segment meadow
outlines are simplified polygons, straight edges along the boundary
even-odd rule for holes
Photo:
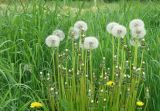
[[[106,3],[97,3],[95,7],[94,2],[70,1],[72,2],[33,0],[25,1],[19,0],[21,1],[0,2],[0,111],[83,111],[160,111],[160,26],[160,1],[152,2],[126,1]],[[131,31],[129,26],[131,21],[135,19],[140,19],[144,21],[146,32],[145,38],[141,39],[140,44],[133,45],[130,41],[132,37]],[[127,33],[121,38],[113,37],[117,35],[108,33],[106,26],[112,22],[116,22],[126,27]],[[57,29],[63,30],[65,38],[59,41],[57,46],[50,45],[56,41],[48,42],[46,38],[50,36]],[[87,25],[81,31],[79,35],[79,39],[74,40],[73,33],[70,33],[70,29],[78,21],[84,21]],[[85,47],[80,45],[88,41],[84,39],[91,36],[95,37],[94,42]],[[94,43],[97,45],[94,48]]]

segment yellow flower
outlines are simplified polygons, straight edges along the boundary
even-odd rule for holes
[[[111,81],[108,81],[107,84],[107,86],[113,87],[114,84],[115,86],[115,82]]]
[[[38,102],[32,102],[30,106],[32,108],[41,108],[43,106],[42,103]]]
[[[137,101],[136,104],[137,106],[141,107],[145,104],[141,101]]]

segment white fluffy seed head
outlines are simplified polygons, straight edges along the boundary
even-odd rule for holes
[[[144,27],[144,22],[140,19],[135,19],[131,21],[129,25],[130,29],[132,30],[138,27]]]
[[[112,32],[113,27],[117,25],[119,25],[119,24],[115,22],[113,22],[109,23],[106,27],[106,30],[109,31],[107,32],[111,34]]]
[[[97,38],[93,37],[86,37],[84,40],[83,47],[85,49],[89,49],[87,50],[91,49],[95,49],[98,48],[99,42]]]
[[[131,34],[133,38],[144,38],[145,34],[146,36],[146,31],[144,27],[139,27],[135,28],[131,30]]]
[[[64,40],[65,36],[64,32],[62,30],[56,29],[58,30],[53,31],[52,35],[55,35],[60,38],[60,41]]]
[[[84,32],[88,30],[88,27],[86,22],[82,21],[78,21],[74,24],[74,28],[78,29],[80,31],[84,31]]]
[[[127,31],[126,27],[125,27],[122,25],[117,25],[113,27],[112,31],[112,35],[116,37],[124,38],[125,34],[126,36]]]
[[[69,33],[72,38],[73,39],[77,40],[79,38],[80,34],[78,29],[73,27],[71,27],[69,31]]]
[[[54,35],[51,35],[47,37],[45,41],[46,45],[49,47],[59,47],[60,42],[60,38],[58,36]]]

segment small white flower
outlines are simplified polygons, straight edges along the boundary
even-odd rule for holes
[[[125,27],[121,25],[117,25],[113,27],[112,32],[113,36],[117,37],[124,38],[125,34],[126,36],[127,31],[126,27]]]
[[[57,95],[58,93],[56,90],[55,94]]]
[[[113,22],[109,23],[106,27],[106,31],[107,29],[108,33],[112,33],[112,30],[114,26],[119,25],[119,24],[115,22]]]
[[[60,43],[60,41],[59,37],[58,37],[55,35],[51,35],[47,37],[45,41],[46,45],[49,47],[58,47]]]
[[[94,103],[94,100],[91,100],[91,103]]]
[[[146,31],[144,27],[139,27],[132,29],[131,32],[132,37],[137,38],[144,38],[145,34],[146,36]]]
[[[72,38],[76,40],[78,39],[80,34],[78,29],[73,27],[71,27],[69,33]]]
[[[78,21],[74,24],[74,28],[78,29],[80,31],[87,31],[88,27],[86,22],[82,21]]]
[[[65,35],[63,31],[58,29],[54,31],[53,31],[52,35],[55,35],[59,37],[61,42],[65,37]]]
[[[130,29],[132,30],[138,27],[144,27],[144,22],[140,19],[135,19],[131,21],[129,25]]]
[[[98,48],[99,42],[97,39],[98,38],[92,37],[87,37],[84,39],[83,48],[86,49],[93,49]]]
[[[55,89],[52,87],[49,89],[52,91]]]
[[[103,92],[103,89],[101,89],[100,92]]]

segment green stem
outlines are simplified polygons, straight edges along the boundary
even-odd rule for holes
[[[115,58],[114,60],[115,51],[114,47],[115,48],[114,44],[115,46],[114,37],[112,37],[112,60],[113,58],[112,65],[112,79],[114,82],[114,74],[115,76],[114,68],[115,68],[114,64]]]

